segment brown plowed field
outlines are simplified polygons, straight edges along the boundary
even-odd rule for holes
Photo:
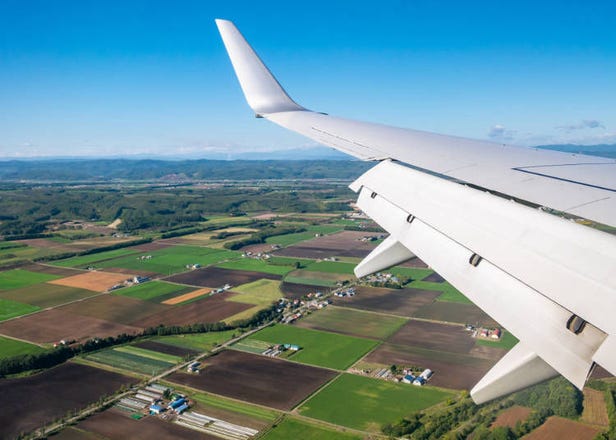
[[[417,257],[413,257],[413,258],[399,265],[402,267],[425,268],[428,268],[428,265],[422,260]]]
[[[311,285],[294,283],[282,282],[281,286],[281,290],[286,298],[291,299],[300,299],[309,293],[313,293],[319,291],[325,294],[329,292],[330,288],[326,287],[322,287]]]
[[[134,322],[142,320],[158,313],[172,309],[172,307],[159,304],[149,301],[143,301],[138,299],[125,296],[110,294],[103,294],[87,300],[76,302],[60,308],[65,312],[75,315],[87,316],[112,322],[128,325],[135,325]]]
[[[168,242],[162,241],[155,241],[157,242],[152,242],[139,245],[131,248],[140,252],[149,252],[153,251],[167,248],[173,246],[173,244]]]
[[[73,340],[83,341],[95,336],[99,337],[114,336],[123,333],[131,334],[140,332],[142,329],[134,326],[124,325],[91,317],[73,314],[58,308],[11,320],[0,323],[0,333],[17,338],[23,339],[37,343],[50,343],[62,340]]]
[[[169,422],[167,422],[157,417],[149,416],[137,421],[121,413],[117,410],[111,409],[95,415],[86,419],[78,424],[78,428],[112,439],[150,440],[154,439],[159,440],[176,440],[180,439],[193,440],[220,440],[219,438]]]
[[[436,297],[440,295],[440,292],[408,288],[406,289],[393,289],[366,287],[358,287],[356,290],[356,295],[352,297],[336,298],[333,300],[336,305],[393,314],[400,316],[410,317],[421,307],[433,302]]]
[[[221,321],[227,318],[255,306],[254,305],[230,301],[225,300],[235,294],[230,292],[225,292],[183,305],[175,306],[170,306],[163,311],[139,320],[136,320],[131,324],[142,327],[149,327],[156,326],[162,323],[169,325],[181,325],[197,323],[211,323]]]
[[[515,427],[517,423],[526,420],[533,410],[529,408],[516,405],[507,409],[499,414],[491,426],[493,428],[498,427],[502,427],[507,426],[513,428]]]
[[[99,436],[93,433],[87,432],[74,427],[69,427],[64,429],[59,433],[50,438],[54,440],[102,440]]]
[[[218,287],[228,283],[232,286],[236,286],[252,282],[263,278],[277,280],[281,279],[281,276],[277,275],[250,271],[225,269],[212,267],[199,269],[165,278],[166,280],[177,283],[203,287],[207,287],[214,286]]]
[[[472,338],[470,332],[466,331],[463,326],[458,326],[428,322],[411,320],[403,326],[387,340],[387,342],[398,345],[418,347],[431,350],[444,351],[452,353],[469,353],[475,345],[475,339]]]
[[[238,351],[228,350],[219,353],[207,359],[205,368],[198,375],[179,372],[169,376],[168,380],[181,384],[213,393],[282,410],[290,410],[321,386],[337,374],[332,371]]]
[[[75,247],[68,244],[55,241],[43,238],[39,238],[37,239],[32,239],[20,240],[20,242],[29,246],[47,249],[51,249],[55,251],[62,252],[73,252],[76,250]]]
[[[584,424],[556,416],[548,417],[545,423],[523,438],[526,440],[561,440],[565,439],[586,440],[592,440],[601,430]]]
[[[123,385],[137,383],[135,379],[115,373],[87,366],[69,362],[36,375],[15,379],[0,379],[0,394],[4,400],[5,404],[0,412],[0,438],[14,438],[21,432],[29,432],[44,424],[64,415],[70,410],[82,408],[97,400],[102,396],[111,394]]]
[[[478,307],[473,304],[466,304],[453,302],[439,301],[434,301],[433,303],[427,304],[416,311],[412,316],[415,317],[438,321],[465,324],[481,325],[489,327],[496,327],[500,325]]]
[[[430,369],[435,372],[429,384],[454,389],[471,389],[496,362],[489,360],[477,358],[465,354],[441,352],[412,347],[384,343],[363,360],[367,362],[386,365],[413,366]]]
[[[50,283],[55,284],[79,288],[100,292],[106,291],[114,285],[134,276],[132,275],[111,273],[96,271],[91,271],[51,281]]]
[[[422,281],[433,282],[438,283],[442,283],[446,280],[443,277],[438,274],[438,273],[435,272],[422,279]]]
[[[276,255],[301,258],[305,258],[320,259],[333,256],[341,256],[363,258],[377,245],[373,242],[365,241],[361,241],[361,237],[376,236],[380,233],[355,231],[342,231],[337,233],[320,237],[291,246],[274,252]]]
[[[143,277],[155,278],[161,275],[159,273],[153,272],[145,271],[141,269],[135,270],[137,269],[131,269],[111,267],[106,267],[104,271],[109,272],[121,274],[125,274],[127,276],[124,278],[128,278],[136,274]]]
[[[171,355],[183,357],[188,356],[192,356],[197,354],[200,352],[182,347],[165,344],[155,341],[148,340],[133,345],[137,347]]]
[[[589,424],[605,427],[609,426],[609,420],[604,397],[604,393],[600,391],[586,387],[583,391],[584,396],[583,405],[583,411],[581,420]]]
[[[68,276],[84,273],[84,271],[76,269],[70,268],[51,266],[40,264],[33,263],[26,266],[23,266],[20,268],[29,271],[49,274],[53,275]]]

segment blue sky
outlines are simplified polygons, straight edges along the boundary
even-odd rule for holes
[[[313,147],[315,143],[260,120],[255,120],[244,101],[213,21],[217,17],[233,20],[294,99],[306,107],[346,117],[449,134],[528,145],[569,142],[587,144],[616,142],[616,7],[614,2],[570,1],[497,2],[423,1],[194,1],[0,1],[0,157],[139,154],[198,155],[202,153],[260,151]]]

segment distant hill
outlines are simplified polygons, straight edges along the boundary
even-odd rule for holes
[[[616,144],[603,144],[586,146],[571,144],[557,144],[555,145],[546,145],[538,146],[537,148],[567,152],[612,158],[616,158]]]

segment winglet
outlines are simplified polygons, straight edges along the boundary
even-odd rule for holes
[[[291,111],[306,110],[292,100],[244,38],[232,22],[227,20],[215,19],[216,23],[223,41],[248,104],[254,111],[258,117],[264,114]]]

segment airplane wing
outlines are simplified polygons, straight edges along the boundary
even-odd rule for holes
[[[561,374],[581,390],[595,363],[616,375],[616,321],[611,317],[616,311],[616,236],[552,214],[547,211],[559,211],[607,225],[616,226],[616,160],[498,144],[339,118],[307,110],[292,100],[232,23],[225,20],[215,20],[247,101],[256,115],[358,158],[378,162],[350,186],[358,194],[358,206],[391,234],[355,268],[355,275],[361,277],[401,263],[417,255],[521,341],[492,368],[472,390],[471,395],[478,404]]]

